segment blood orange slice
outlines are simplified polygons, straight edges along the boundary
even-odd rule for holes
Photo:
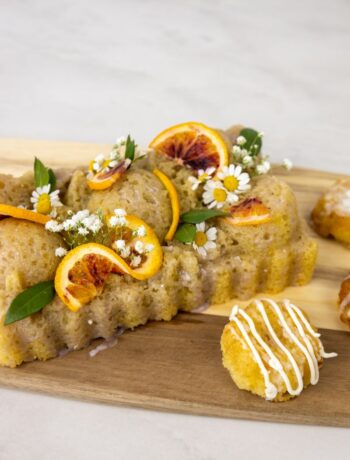
[[[167,156],[175,160],[180,164],[186,165],[195,170],[201,169],[205,170],[210,167],[220,168],[227,165],[229,156],[227,147],[225,141],[217,131],[197,122],[188,122],[179,124],[166,129],[156,136],[150,144],[150,147],[154,149],[159,153]]]
[[[129,267],[129,274],[136,279],[141,280],[145,280],[155,275],[159,270],[162,264],[163,258],[163,251],[159,241],[152,228],[141,219],[132,215],[125,215],[125,225],[115,228],[114,241],[111,246],[118,252]],[[134,261],[138,263],[133,264]]]
[[[172,222],[170,227],[165,237],[166,241],[171,241],[173,238],[177,229],[180,217],[180,203],[177,191],[175,187],[171,181],[163,172],[156,168],[152,171],[159,179],[167,190],[168,191],[172,209]]]
[[[52,217],[29,210],[9,205],[4,204],[0,204],[0,219],[4,217],[12,217],[29,221],[45,225],[48,221],[52,219]]]
[[[118,165],[113,168],[101,171],[93,175],[91,170],[87,180],[88,187],[93,190],[104,190],[110,187],[125,173],[128,168],[130,164],[130,160],[126,160],[121,161]]]
[[[271,221],[272,217],[269,208],[267,208],[259,198],[248,198],[244,200],[244,201],[237,205],[233,206],[229,209],[231,216],[225,218],[226,221],[233,225],[238,226],[260,225]]]
[[[130,269],[127,263],[111,249],[105,246],[95,243],[88,243],[77,247],[69,252],[60,263],[56,272],[55,281],[55,288],[58,295],[64,304],[71,310],[75,312],[92,300],[102,292],[106,279],[111,273],[130,274]]]

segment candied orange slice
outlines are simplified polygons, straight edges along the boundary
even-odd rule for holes
[[[195,170],[204,169],[214,167],[218,169],[228,164],[228,150],[225,142],[221,135],[215,130],[210,128],[203,124],[196,122],[187,122],[170,127],[163,131],[150,142],[150,147],[154,149],[159,153],[167,156],[175,160],[179,163],[190,167]]]
[[[109,188],[125,173],[131,163],[127,160],[122,160],[118,165],[111,169],[107,171],[102,171],[92,175],[91,170],[91,164],[89,168],[91,176],[87,178],[87,183],[90,189],[95,190],[104,190]]]
[[[159,179],[167,190],[168,191],[172,209],[172,222],[170,227],[165,237],[165,239],[169,241],[173,239],[178,226],[180,215],[180,204],[178,195],[177,191],[175,187],[171,181],[163,172],[158,169],[154,169],[153,172]]]
[[[29,210],[9,205],[4,204],[0,204],[0,219],[3,217],[12,217],[25,220],[44,225],[50,220],[52,219],[52,217]]]
[[[159,241],[153,229],[141,219],[132,215],[126,215],[125,218],[126,222],[125,226],[117,227],[115,231],[113,247],[118,252],[116,241],[120,240],[124,240],[126,245],[126,250],[130,252],[130,256],[124,256],[124,260],[127,264],[129,268],[129,274],[136,279],[141,280],[145,280],[155,275],[161,267],[163,259],[163,251]],[[132,265],[132,260],[133,256],[139,258],[140,262],[138,266],[134,267]],[[143,249],[140,254],[137,250],[139,245]]]
[[[102,292],[106,279],[111,273],[130,274],[130,268],[124,260],[110,248],[96,243],[88,243],[77,247],[69,252],[63,259],[59,265],[55,277],[55,288],[58,295],[64,304],[72,311],[77,311],[83,306],[92,300]]]
[[[260,225],[271,221],[272,217],[269,208],[267,208],[259,198],[248,198],[244,200],[244,201],[237,205],[232,206],[229,210],[231,216],[225,218],[226,221],[233,225],[238,226]]]

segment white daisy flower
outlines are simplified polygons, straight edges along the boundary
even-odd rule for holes
[[[49,184],[42,187],[37,187],[32,193],[30,200],[33,205],[34,210],[39,213],[48,215],[53,212],[56,207],[62,206],[59,197],[59,190],[50,193],[51,185]]]
[[[214,226],[206,230],[206,226],[205,221],[201,223],[196,225],[196,233],[194,241],[192,244],[193,248],[203,257],[206,257],[208,250],[215,249],[216,245],[215,241],[217,236],[217,230]]]
[[[244,145],[246,142],[246,138],[243,136],[238,136],[236,140],[236,143],[240,146]]]
[[[203,202],[209,209],[214,207],[218,208],[222,208],[226,203],[230,204],[234,203],[238,201],[238,196],[234,193],[229,192],[223,185],[220,181],[208,180],[204,187],[204,192],[202,196]]]
[[[45,225],[46,230],[51,231],[49,232],[57,233],[62,231],[63,230],[63,226],[56,221],[54,220],[49,220]]]
[[[271,167],[270,162],[266,160],[263,161],[263,162],[256,166],[256,170],[257,174],[261,175],[266,174],[270,171]]]
[[[291,160],[287,158],[286,157],[283,161],[282,166],[287,170],[291,170],[293,168],[293,164]]]
[[[55,251],[55,255],[58,257],[63,257],[67,254],[67,250],[66,249],[62,247],[57,247]]]
[[[233,163],[228,166],[224,166],[220,172],[217,175],[222,182],[225,188],[230,192],[237,194],[244,193],[250,189],[250,177],[246,172],[242,172],[242,168],[240,165],[236,166]]]
[[[119,136],[121,137],[117,138],[116,143],[117,146],[120,146],[125,144],[126,142],[126,138],[123,136]]]
[[[215,167],[210,167],[205,170],[201,169],[198,170],[198,177],[192,176],[191,175],[188,179],[192,184],[192,190],[196,190],[200,184],[201,184],[212,178],[213,174],[215,173],[216,169]]]

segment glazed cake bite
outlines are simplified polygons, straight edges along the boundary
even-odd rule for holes
[[[230,373],[233,380],[240,389],[249,391],[269,401],[285,401],[297,396],[309,385],[316,385],[319,379],[319,369],[325,358],[335,357],[336,353],[325,353],[319,334],[310,323],[306,315],[303,311],[288,300],[277,302],[268,298],[253,301],[245,309],[235,306],[232,310],[229,323],[225,326],[221,339],[221,346],[224,366]]]
[[[146,150],[138,147],[130,137],[119,139],[108,154],[101,154],[82,167],[64,174],[58,174],[36,159],[33,173],[21,177],[1,176],[0,201],[0,247],[4,256],[0,265],[0,364],[12,367],[34,359],[45,360],[56,356],[63,349],[75,350],[85,347],[95,338],[112,338],[118,327],[133,328],[150,320],[171,320],[179,310],[191,311],[203,305],[225,302],[233,298],[246,299],[261,291],[276,293],[291,285],[303,285],[311,279],[316,259],[317,247],[298,211],[295,196],[288,185],[269,173],[270,165],[266,156],[262,154],[262,135],[253,129],[240,127],[225,132],[212,129],[202,124],[191,122],[169,128],[158,135]]]
[[[312,219],[316,232],[322,236],[328,238],[334,238],[350,249],[350,181],[346,180],[338,180],[324,193],[317,203],[311,214]]]

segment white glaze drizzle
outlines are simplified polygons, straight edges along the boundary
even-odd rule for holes
[[[260,369],[264,379],[265,387],[265,395],[266,399],[270,400],[275,398],[278,392],[276,386],[272,384],[268,370],[265,366],[263,360],[249,335],[249,331],[254,338],[265,351],[269,357],[269,366],[279,373],[286,386],[288,393],[294,396],[300,394],[303,389],[303,378],[300,370],[292,354],[283,344],[279,339],[269,320],[263,301],[268,303],[275,312],[281,325],[287,333],[290,339],[294,342],[304,355],[308,363],[310,371],[310,383],[314,385],[318,382],[319,376],[319,370],[318,361],[315,355],[315,348],[307,333],[316,339],[322,358],[330,358],[338,355],[335,353],[326,353],[322,344],[319,338],[320,334],[314,331],[314,330],[299,308],[292,304],[288,300],[284,300],[283,304],[296,328],[303,342],[294,334],[287,322],[283,312],[279,305],[271,299],[263,299],[259,300],[255,300],[255,304],[273,340],[287,357],[295,373],[298,384],[297,388],[293,389],[290,379],[284,370],[283,365],[257,331],[253,319],[242,309],[237,306],[233,307],[229,320],[236,324],[249,347]],[[248,331],[237,315],[242,315],[248,326]],[[235,335],[235,330],[230,326],[231,333]]]

